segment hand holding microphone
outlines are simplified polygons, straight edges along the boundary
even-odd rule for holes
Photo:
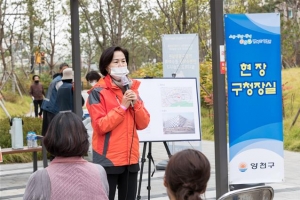
[[[127,90],[124,95],[126,95],[129,100],[131,100],[132,107],[136,102],[137,100],[137,96],[135,92],[131,90]]]
[[[127,109],[130,105],[132,102],[126,95],[125,97],[125,93],[122,99],[121,105],[125,107]]]
[[[131,104],[132,109],[133,107],[133,106],[135,103],[137,99],[137,97],[135,93],[131,90],[127,90],[124,94],[123,96],[122,103],[121,103],[124,107],[128,108]]]
[[[137,95],[133,91],[129,89],[129,81],[127,77],[128,76],[122,76],[121,78],[121,82],[125,89],[125,91],[122,101],[122,105],[124,100],[125,107],[127,108],[130,106],[128,105],[127,107],[127,101],[129,101],[131,105],[132,109],[137,99]]]
[[[135,102],[136,102],[137,98],[136,94],[131,90],[128,90],[124,93],[121,104],[127,108],[131,105],[132,108]]]

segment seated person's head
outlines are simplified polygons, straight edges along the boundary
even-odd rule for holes
[[[89,146],[88,135],[87,131],[80,117],[75,114],[71,112],[66,112],[62,113],[58,113],[53,119],[50,124],[47,132],[44,138],[44,144],[46,148],[49,153],[55,156],[63,157],[82,156],[86,155],[88,151]]]
[[[164,184],[167,189],[168,195],[171,200],[201,200],[200,195],[204,193],[206,189],[208,181],[210,177],[210,164],[206,156],[199,151],[191,149],[187,149],[179,152],[173,155],[170,159],[166,168],[164,182]]]

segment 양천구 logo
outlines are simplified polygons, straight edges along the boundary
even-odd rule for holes
[[[243,162],[241,162],[238,167],[240,172],[245,172],[247,169],[247,163]]]

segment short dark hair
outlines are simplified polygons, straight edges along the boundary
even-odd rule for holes
[[[61,70],[64,66],[68,67],[70,66],[66,63],[62,63],[61,65],[60,63],[59,69]]]
[[[171,157],[166,168],[165,175],[165,184],[169,190],[173,193],[176,199],[191,199],[200,200],[200,194],[204,193],[206,189],[208,181],[210,177],[210,164],[206,156],[199,151],[192,149],[186,149],[175,154]]]
[[[114,52],[119,51],[123,52],[124,53],[127,64],[129,63],[129,52],[125,49],[118,46],[114,46],[107,48],[102,54],[100,58],[99,65],[99,69],[102,75],[105,76],[109,73],[107,71],[106,69],[111,62],[113,58]]]
[[[33,75],[32,78],[33,81],[35,77],[41,78],[37,75]]]
[[[86,78],[87,81],[91,81],[94,80],[98,81],[101,77],[99,73],[96,71],[91,71],[87,73],[85,78]]]
[[[82,156],[86,155],[89,147],[88,134],[86,129],[80,117],[75,114],[71,112],[66,112],[62,113],[58,113],[51,122],[43,140],[46,148],[48,152],[55,156],[67,157],[78,156]]]

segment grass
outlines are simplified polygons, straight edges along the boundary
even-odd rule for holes
[[[295,122],[294,126],[292,126],[292,124],[295,119],[296,115],[300,108],[300,68],[290,68],[292,69],[287,69],[282,71],[282,82],[284,85],[283,89],[284,113],[284,147],[288,150],[300,152],[300,115],[298,118]]]
[[[214,140],[214,136],[213,119],[213,109],[201,108],[201,123],[202,139],[205,140]]]
[[[14,97],[13,96],[15,102],[13,102],[5,101],[4,105],[6,109],[11,116],[22,116],[30,112],[30,105],[32,102],[32,101],[31,97],[23,95],[23,98],[20,97],[18,93],[16,93]],[[0,119],[7,118],[8,118],[0,105]],[[6,96],[5,93],[4,95]],[[9,96],[11,95],[10,93]]]

